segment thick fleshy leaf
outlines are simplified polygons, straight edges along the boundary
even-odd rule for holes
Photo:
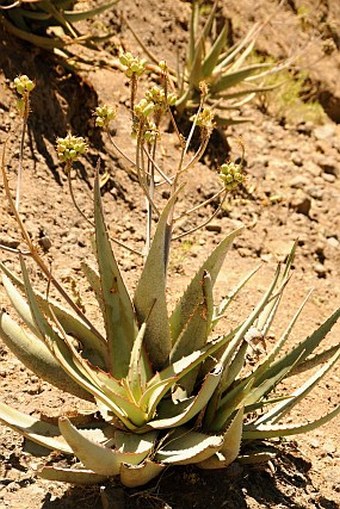
[[[12,305],[20,318],[21,318],[34,335],[41,340],[42,338],[40,332],[37,328],[35,323],[29,306],[26,301],[7,276],[3,274],[2,281],[3,285],[10,300]]]
[[[293,366],[298,359],[298,362],[294,368],[298,369],[300,363],[301,365],[319,345],[329,332],[340,317],[340,307],[327,319],[321,325],[318,329],[317,329],[308,337],[280,359],[271,365],[257,380],[257,384],[262,383],[262,381],[269,377],[275,376],[283,368],[289,365]]]
[[[133,465],[124,463],[121,465],[120,472],[120,480],[123,485],[127,487],[132,488],[144,485],[159,475],[166,466],[147,459],[141,463],[137,465]]]
[[[84,376],[85,368],[88,366],[86,362],[76,350],[66,333],[63,331],[63,337],[60,337],[51,326],[40,310],[32,288],[30,282],[24,260],[20,257],[21,266],[27,297],[34,320],[44,338],[45,343],[62,367],[71,378],[83,388],[98,399],[116,415],[128,429],[134,429],[135,425],[129,420],[125,411],[113,400],[107,397],[105,393],[99,389],[88,374]]]
[[[180,465],[200,463],[205,460],[217,452],[221,447],[223,443],[223,436],[210,435],[179,428],[176,432],[170,435],[166,443],[156,452],[155,459],[164,464],[182,464]]]
[[[0,336],[8,347],[11,349],[16,356],[24,365],[38,376],[60,389],[83,399],[92,400],[91,395],[69,377],[62,368],[53,356],[45,344],[37,337],[27,332],[21,327],[4,312],[0,310]]]
[[[298,423],[290,425],[265,425],[265,424],[257,426],[253,425],[245,425],[243,431],[243,439],[249,440],[258,439],[267,439],[277,437],[281,437],[304,433],[311,431],[325,424],[340,414],[340,405],[321,418],[305,424],[301,423]]]
[[[210,77],[212,74],[225,45],[226,45],[228,32],[228,25],[226,22],[225,24],[215,41],[207,55],[204,60],[202,66],[202,77]]]
[[[114,476],[119,474],[120,464],[120,459],[114,451],[102,445],[95,443],[88,439],[73,426],[67,418],[59,418],[59,428],[67,443],[68,443],[76,457],[82,462],[86,469],[89,469],[98,474],[106,476]]]
[[[119,449],[113,449],[94,442],[86,437],[83,433],[74,427],[67,418],[59,418],[59,425],[60,430],[65,439],[72,449],[74,453],[87,469],[89,469],[98,474],[108,476],[119,475],[121,464],[127,462],[137,464],[141,462],[149,453],[153,445],[153,441],[145,440],[147,447],[140,443],[143,442],[143,436],[125,434],[124,443]]]
[[[217,94],[220,92],[222,92],[228,88],[235,86],[242,82],[247,78],[264,69],[268,69],[272,64],[254,64],[243,68],[243,69],[232,72],[229,71],[224,74],[211,86],[210,91],[211,94]]]
[[[241,227],[228,235],[213,251],[196,274],[182,296],[171,315],[170,322],[173,345],[189,320],[194,310],[199,304],[201,302],[202,292],[201,282],[205,273],[209,273],[211,278],[211,285],[213,287],[226,255],[235,237],[242,231],[243,227]]]
[[[207,375],[197,395],[191,398],[183,404],[179,403],[177,405],[170,402],[164,402],[164,407],[160,406],[158,410],[157,420],[149,421],[148,425],[155,429],[168,429],[185,424],[199,413],[207,404],[216,388],[222,374],[222,366],[218,365],[212,372]]]
[[[168,362],[171,346],[166,297],[166,278],[169,250],[169,246],[171,235],[171,216],[178,192],[171,197],[163,211],[159,220],[150,249],[140,278],[135,293],[134,301],[137,315],[140,324],[147,322],[145,338],[145,347],[151,363],[157,369],[161,368]]]
[[[153,415],[159,402],[169,389],[174,386],[177,382],[189,372],[203,362],[208,356],[212,354],[232,339],[235,334],[235,330],[228,334],[211,341],[201,349],[177,361],[157,374],[149,381],[148,386],[140,401],[140,405],[144,404],[148,405],[150,415]]]
[[[45,466],[37,471],[37,475],[42,478],[47,480],[61,482],[65,482],[77,485],[89,485],[101,483],[107,479],[107,476],[97,474],[90,470],[83,469],[55,467]]]
[[[54,314],[67,334],[69,334],[78,340],[81,344],[84,357],[88,358],[94,364],[104,367],[105,363],[106,346],[104,339],[98,334],[93,331],[78,317],[53,299],[48,299],[43,295],[37,291],[33,290],[35,298],[40,308],[45,315],[52,318],[51,309]],[[0,261],[0,268],[11,282],[23,292],[25,289],[24,282],[19,278],[4,265]],[[24,316],[21,317],[26,321]]]
[[[191,353],[203,347],[207,342],[211,327],[211,322],[213,311],[213,297],[211,279],[209,272],[205,272],[200,283],[201,289],[201,295],[199,300],[182,332],[178,337],[172,349],[170,356],[170,362],[174,362]],[[199,368],[193,370],[181,380],[181,386],[187,390],[187,394],[190,395],[195,384]]]
[[[27,438],[40,445],[49,449],[56,450],[68,454],[72,454],[72,450],[60,435],[58,427],[50,423],[45,422],[37,418],[25,414],[12,408],[4,403],[0,403],[0,421]]]
[[[96,256],[98,264],[101,283],[102,298],[105,306],[104,313],[104,319],[107,336],[108,349],[110,356],[111,372],[115,378],[122,378],[127,376],[132,346],[137,332],[133,307],[127,290],[112,250],[104,219],[100,193],[99,176],[96,174],[94,189],[94,210],[96,241]]]
[[[323,366],[299,388],[294,391],[290,399],[279,403],[273,408],[260,417],[256,422],[256,424],[275,423],[287,413],[291,411],[292,408],[308,395],[308,394],[315,386],[339,360],[340,356],[340,345],[332,357],[332,358]]]
[[[244,408],[242,407],[237,412],[231,423],[223,436],[223,444],[217,453],[198,465],[200,468],[207,469],[227,468],[238,456],[240,451],[243,427]]]

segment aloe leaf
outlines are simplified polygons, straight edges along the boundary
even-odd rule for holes
[[[288,374],[288,376],[295,376],[313,368],[326,361],[337,351],[339,345],[335,345],[329,348],[322,352],[318,354],[313,355],[312,357],[308,358],[303,362],[292,368],[292,369]]]
[[[160,217],[148,255],[140,278],[135,293],[134,301],[138,320],[140,324],[147,321],[147,325],[145,337],[145,347],[151,363],[157,369],[162,367],[168,362],[171,346],[166,297],[166,278],[169,247],[171,232],[171,216],[174,204],[179,193],[175,193],[169,200]]]
[[[226,51],[226,53],[220,57],[219,62],[217,67],[216,65],[216,70],[223,72],[224,69],[235,61],[237,55],[241,54],[243,50],[247,52],[253,48],[256,41],[256,38],[260,30],[260,26],[257,22],[249,31],[244,38],[242,38],[240,42],[234,45]]]
[[[226,255],[235,237],[242,231],[243,227],[240,227],[232,232],[217,246],[204,263],[194,277],[182,296],[175,308],[170,318],[170,323],[173,345],[190,318],[194,310],[200,302],[202,293],[201,282],[205,272],[210,274],[212,287],[213,287]]]
[[[226,381],[229,383],[228,371],[232,362],[234,356],[242,342],[246,333],[260,314],[267,304],[270,298],[273,298],[273,293],[276,288],[280,273],[280,267],[278,267],[272,282],[268,289],[252,312],[245,321],[241,324],[221,355],[219,361],[225,366],[224,373],[215,394],[212,398],[208,407],[206,418],[208,426],[211,426],[213,420],[215,420],[215,415],[216,409],[220,407],[220,402]],[[231,394],[227,394],[224,398],[221,404],[225,405],[228,398],[231,398]],[[283,291],[285,284],[283,284],[276,292],[275,296]],[[219,426],[223,425],[223,420],[221,416]],[[246,384],[247,380],[240,382]]]
[[[109,476],[119,475],[120,465],[123,460],[121,455],[107,447],[96,443],[87,438],[73,426],[67,418],[64,417],[59,419],[59,429],[66,441],[68,443],[76,457],[82,462],[86,469],[89,469],[100,475]]]
[[[147,325],[146,322],[142,324],[135,341],[132,349],[129,367],[128,380],[129,386],[133,394],[134,398],[138,401],[141,397],[146,385],[147,381],[151,375],[148,366],[146,357],[143,351],[143,342]]]
[[[288,365],[294,365],[297,359],[299,359],[299,361],[293,369],[298,369],[300,364],[302,364],[314,350],[318,347],[321,342],[329,332],[340,316],[340,307],[317,329],[308,337],[302,342],[280,359],[274,363],[257,379],[256,383],[259,384],[265,379],[273,376],[283,368]]]
[[[99,178],[97,173],[94,188],[94,211],[96,242],[96,254],[101,281],[102,297],[105,305],[104,318],[107,335],[108,348],[110,356],[111,370],[114,377],[119,379],[124,377],[128,374],[129,363],[133,342],[136,335],[136,326],[133,307],[129,295],[122,277],[112,250],[104,219],[100,193]]]
[[[102,367],[105,365],[106,345],[102,336],[95,334],[81,319],[77,317],[53,299],[49,299],[45,296],[34,290],[33,289],[35,298],[39,306],[46,316],[52,318],[51,309],[62,326],[66,333],[76,338],[82,344],[83,350],[83,355],[91,360],[93,364],[97,364]],[[25,286],[22,280],[19,278],[4,265],[0,261],[0,268],[11,282],[21,290],[25,291]],[[22,317],[25,322],[25,316]]]
[[[174,464],[182,464],[180,465],[200,463],[205,460],[217,452],[223,444],[223,436],[210,435],[179,428],[171,435],[170,435],[164,446],[157,450],[155,456],[155,460],[169,465]]]
[[[213,95],[217,94],[242,82],[248,77],[253,75],[264,68],[268,68],[270,64],[252,64],[240,70],[232,72],[229,71],[217,78],[217,79],[210,89],[210,93]]]
[[[244,408],[242,407],[237,412],[223,436],[223,442],[222,446],[217,453],[196,466],[204,469],[215,469],[228,467],[239,455],[242,437],[243,426]]]
[[[225,46],[227,41],[228,26],[226,22],[223,28],[216,39],[209,52],[205,58],[202,65],[202,73],[203,77],[207,77],[211,76],[218,61],[219,56],[220,56],[222,51]]]
[[[274,319],[279,305],[282,297],[282,293],[278,293],[266,306],[261,313],[257,319],[255,323],[255,327],[260,330],[263,336],[266,336]],[[288,283],[290,276],[290,272],[291,268],[294,258],[297,245],[297,240],[293,244],[284,266],[282,277],[278,280],[278,286]]]
[[[129,488],[132,488],[144,485],[160,474],[167,466],[154,462],[147,458],[146,460],[141,463],[137,465],[133,465],[126,463],[122,463],[120,470],[120,480],[123,485]]]
[[[60,435],[58,427],[50,423],[48,423],[34,417],[25,414],[12,408],[4,403],[0,403],[0,421],[25,437],[40,445],[49,449],[56,450],[68,454],[72,454],[72,450]]]
[[[184,406],[180,404],[174,404],[169,401],[164,403],[164,409],[163,413],[161,404],[158,410],[157,418],[159,419],[147,422],[149,426],[155,429],[159,429],[170,428],[182,425],[186,423],[199,413],[208,403],[219,382],[222,372],[222,366],[218,365],[213,371],[207,375],[197,395],[189,400]]]
[[[224,429],[228,421],[235,411],[244,406],[247,398],[251,392],[254,381],[250,380],[244,380],[237,385],[234,389],[223,398],[214,415],[207,413],[206,426],[209,430],[217,432]]]
[[[274,423],[281,418],[287,413],[291,411],[292,408],[308,395],[308,394],[336,363],[340,357],[340,348],[339,346],[332,358],[323,366],[299,388],[292,393],[292,398],[286,401],[281,402],[259,418],[256,422],[258,424],[263,424],[269,422]]]
[[[46,480],[61,482],[65,482],[77,485],[91,485],[100,483],[106,480],[108,476],[96,474],[90,470],[83,469],[55,467],[45,466],[37,471],[37,475],[42,478]]]
[[[234,99],[241,97],[245,95],[251,95],[274,90],[278,88],[284,84],[285,83],[283,80],[282,82],[274,85],[262,86],[255,86],[230,93],[222,93],[218,94],[218,98],[223,100],[226,101]]]
[[[26,301],[15,287],[7,276],[3,274],[2,280],[4,287],[12,305],[20,318],[21,318],[33,334],[42,341],[42,337],[40,332],[37,328],[35,323],[29,306]]]
[[[233,331],[228,334],[211,341],[201,349],[177,361],[158,373],[149,381],[148,386],[140,401],[140,405],[145,404],[149,406],[149,413],[152,415],[156,408],[159,402],[169,389],[190,371],[193,369],[225,344],[231,340],[235,333],[235,331]]]
[[[91,395],[76,383],[67,375],[46,346],[38,337],[29,334],[5,313],[0,310],[0,336],[8,347],[13,351],[16,356],[26,367],[32,371],[39,377],[62,390],[74,395],[82,399],[91,400]]]
[[[281,437],[310,432],[311,431],[325,424],[340,414],[340,405],[324,416],[318,419],[305,424],[302,423],[289,425],[261,425],[257,426],[253,425],[245,425],[243,429],[243,439],[247,440],[260,439],[268,439],[276,437]]]
[[[205,271],[201,283],[201,295],[196,307],[193,311],[188,322],[176,341],[172,349],[170,356],[170,362],[174,362],[189,354],[189,353],[197,350],[204,346],[207,342],[211,327],[211,322],[213,311],[213,294],[210,274]],[[189,373],[185,378],[181,380],[181,386],[186,389],[188,394],[190,394],[195,384],[199,369],[197,368]]]
[[[278,355],[281,350],[286,343],[295,324],[301,313],[307,301],[310,296],[311,292],[310,291],[305,298],[290,322],[288,326],[277,342],[272,349],[267,355],[261,364],[255,370],[252,375],[255,380],[255,385],[258,385],[257,381],[259,378],[262,380],[264,374],[268,373],[268,368]],[[290,370],[293,369],[293,365],[290,365]],[[296,365],[296,361],[294,361],[294,365]]]
[[[83,464],[87,468],[100,475],[113,476],[118,475],[122,463],[128,463],[136,465],[144,460],[154,447],[154,442],[156,438],[156,434],[152,432],[144,435],[140,435],[118,432],[113,440],[115,449],[96,443],[88,438],[72,424],[67,418],[59,418],[59,428],[65,439],[72,449],[74,453]]]
[[[79,359],[80,355],[77,353],[65,333],[63,338],[67,340],[67,345],[64,341],[54,330],[39,309],[33,290],[30,283],[26,267],[23,258],[20,256],[21,267],[23,275],[26,293],[33,317],[40,331],[44,338],[45,343],[49,349],[61,366],[71,378],[83,388],[98,399],[112,411],[125,425],[129,429],[134,429],[136,426],[131,423],[126,414],[114,401],[110,399],[100,390],[96,386],[89,378],[88,376],[84,376],[84,366],[86,366],[86,361],[80,362]],[[76,364],[78,361],[78,367]]]
[[[81,11],[64,11],[64,19],[70,22],[76,22],[84,20],[90,19],[98,15],[107,10],[118,2],[118,0],[114,0],[110,2],[105,4],[104,4],[92,9]]]
[[[81,268],[97,300],[103,313],[105,309],[101,288],[101,282],[100,277],[96,270],[92,267],[85,261],[82,261]]]

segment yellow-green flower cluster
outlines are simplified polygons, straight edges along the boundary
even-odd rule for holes
[[[64,138],[58,138],[56,144],[57,142],[57,152],[59,159],[63,162],[73,162],[77,160],[79,156],[85,153],[87,149],[87,144],[83,137],[79,137],[69,134]]]
[[[145,95],[146,99],[153,103],[159,107],[164,108],[167,103],[170,107],[171,106],[175,104],[177,99],[176,95],[172,93],[165,94],[165,89],[156,85],[155,85],[146,92]]]
[[[145,98],[142,98],[139,103],[135,105],[134,110],[134,115],[140,119],[144,118],[145,119],[151,115],[154,112],[155,108],[155,103]]]
[[[197,114],[192,116],[190,120],[197,123],[195,124],[200,127],[208,130],[212,130],[215,126],[214,117],[214,113],[212,109],[208,107],[204,107],[201,112]]]
[[[23,96],[27,93],[30,93],[35,87],[35,83],[26,75],[20,75],[14,79],[14,86],[16,90],[19,95]]]
[[[117,112],[116,108],[105,105],[101,105],[103,106],[98,106],[95,111],[96,119],[95,117],[95,122],[96,126],[101,127],[108,127],[110,122],[116,118],[116,114]]]
[[[238,186],[244,182],[245,178],[241,165],[231,162],[230,163],[226,163],[221,166],[219,175],[224,184],[225,189],[229,191],[236,189]]]
[[[138,77],[142,75],[145,69],[147,63],[145,59],[141,59],[133,56],[130,52],[126,52],[121,54],[120,59],[120,63],[126,67],[125,71],[125,75],[130,78],[134,75]]]

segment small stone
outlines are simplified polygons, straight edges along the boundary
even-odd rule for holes
[[[327,240],[328,245],[334,248],[338,248],[340,244],[340,243],[337,239],[336,237],[329,237]]]
[[[330,183],[334,183],[336,180],[336,179],[335,175],[330,174],[326,173],[322,173],[322,177],[326,182]]]
[[[206,226],[206,230],[209,231],[219,233],[223,230],[219,224],[211,223]]]
[[[291,154],[291,159],[292,161],[296,166],[301,167],[303,164],[303,159],[301,157],[299,153],[296,152]]]
[[[319,263],[317,263],[314,265],[314,269],[317,274],[319,278],[325,278],[327,272],[323,264]]]
[[[16,240],[6,236],[7,237],[0,237],[0,244],[4,246],[12,249],[16,249],[19,246],[20,242],[21,241]]]
[[[314,129],[314,135],[318,140],[322,140],[332,138],[335,134],[335,127],[331,124],[325,124],[327,125],[320,126]]]
[[[318,162],[319,165],[326,174],[331,174],[329,175],[337,176],[338,174],[338,166],[337,161],[333,158],[327,158],[321,157]]]
[[[311,161],[306,161],[304,165],[304,167],[312,176],[316,177],[320,176],[322,171],[320,167],[315,162]]]
[[[298,189],[294,196],[292,198],[290,202],[290,206],[298,213],[308,216],[310,212],[311,208],[312,202],[309,196],[300,189]]]
[[[310,183],[310,179],[301,175],[296,175],[289,183],[290,187],[294,188],[299,189],[303,188]]]

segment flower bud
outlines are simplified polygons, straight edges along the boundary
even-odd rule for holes
[[[14,86],[15,87],[18,94],[23,96],[25,93],[29,93],[35,88],[35,84],[32,80],[31,81],[27,75],[21,75],[17,77],[16,77],[13,82]]]
[[[245,178],[244,174],[243,174],[241,165],[230,162],[231,163],[226,163],[221,166],[219,175],[224,184],[225,189],[229,191],[235,189],[244,182]]]
[[[77,160],[79,156],[85,153],[87,149],[87,144],[83,137],[77,137],[69,134],[64,138],[58,138],[56,144],[57,142],[57,153],[60,160],[64,162],[73,162]]]
[[[116,108],[105,105],[102,105],[97,107],[94,114],[96,115],[95,122],[96,126],[101,127],[108,127],[110,122],[116,118],[116,112],[117,114]]]

